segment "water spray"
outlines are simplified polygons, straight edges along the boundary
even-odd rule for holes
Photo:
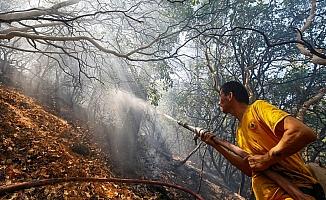
[[[166,114],[158,112],[160,114],[171,120],[175,122],[179,122],[177,120],[170,116]]]
[[[198,127],[192,126],[185,122],[183,122],[179,120],[174,119],[174,118],[166,114],[162,114],[162,115],[171,120],[174,122],[175,122],[179,125],[189,130],[194,133],[195,133],[194,138],[193,138],[195,142],[196,146],[197,145],[197,141],[201,134],[208,132],[209,132],[208,130]]]

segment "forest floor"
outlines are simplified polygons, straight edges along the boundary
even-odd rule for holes
[[[33,187],[9,193],[1,193],[1,188],[8,185],[36,180],[55,178],[78,177],[89,177],[106,178],[115,177],[110,166],[108,155],[102,151],[92,140],[91,132],[75,124],[72,124],[50,113],[35,100],[22,94],[14,89],[5,87],[0,85],[0,195],[0,199],[181,199],[184,195],[174,189],[165,189],[166,194],[162,196],[162,191],[156,187],[152,187],[140,185],[130,185],[118,183],[104,182],[99,183],[87,182],[69,182],[38,187]],[[240,197],[225,189],[217,187],[220,198],[215,199],[241,199]],[[178,171],[173,171],[163,174],[166,179],[173,178],[178,176]],[[185,174],[185,167],[177,169]],[[187,178],[179,176],[184,184]],[[214,193],[214,189],[209,191]],[[210,187],[214,187],[213,183]]]

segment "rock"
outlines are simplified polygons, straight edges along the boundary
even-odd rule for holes
[[[70,148],[72,151],[78,154],[83,156],[87,156],[90,155],[91,152],[88,146],[84,144],[80,143],[75,143],[71,145]]]

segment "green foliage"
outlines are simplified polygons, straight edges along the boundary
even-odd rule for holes
[[[192,15],[193,11],[193,2],[191,1],[187,1],[180,5],[178,4],[171,4],[171,9],[164,12],[164,15],[171,18],[171,20],[181,21]]]
[[[158,90],[157,91],[157,86],[154,82],[150,83],[148,88],[147,89],[148,99],[151,104],[151,105],[158,106],[159,101],[162,96]]]
[[[282,105],[290,109],[292,107],[296,107],[296,105],[301,105],[305,101],[312,97],[321,88],[326,84],[325,77],[326,79],[326,70],[322,67],[314,68],[310,68],[306,64],[301,65],[293,65],[292,67],[288,67],[288,69],[283,76],[275,77],[274,80],[269,80],[271,85],[267,88],[271,93],[267,96],[270,98],[275,99],[278,104]]]
[[[163,89],[166,90],[167,90],[173,86],[173,81],[171,77],[174,73],[172,68],[164,62],[163,63],[159,63],[157,68],[158,74],[158,79],[163,81]]]
[[[200,2],[200,0],[192,0],[192,5],[194,5],[194,6],[199,4]]]

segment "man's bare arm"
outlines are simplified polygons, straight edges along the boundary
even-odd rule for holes
[[[279,143],[269,151],[269,153],[272,158],[273,159],[277,159],[287,157],[299,151],[310,143],[316,140],[317,139],[316,135],[311,128],[310,128],[302,122],[299,120],[291,116],[287,116],[282,122],[277,125],[276,129],[282,128],[282,124],[283,125],[284,133],[285,134],[281,135],[281,139]]]
[[[208,144],[214,148],[226,158],[229,162],[240,170],[248,176],[252,177],[252,171],[250,167],[247,158],[249,157],[244,157],[244,158],[228,150],[221,145],[220,146],[220,142],[213,134],[209,133],[205,133],[205,134],[201,136],[201,140]],[[238,147],[236,147],[234,144],[234,148],[238,148],[239,148],[240,151],[244,151],[243,150]],[[231,142],[230,145],[232,145]]]
[[[282,121],[277,124],[275,133],[281,133],[277,136],[281,138],[278,144],[272,148],[269,152],[264,155],[258,155],[250,156],[248,159],[251,168],[255,171],[261,171],[266,169],[270,166],[276,163],[280,160],[293,154],[296,153],[313,141],[316,140],[316,136],[312,129],[299,120],[291,116],[286,116]]]

